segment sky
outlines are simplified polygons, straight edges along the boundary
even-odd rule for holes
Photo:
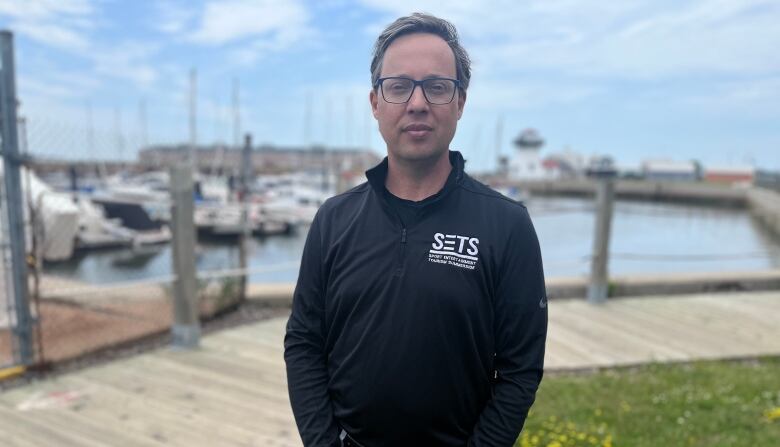
[[[395,18],[416,11],[429,12],[454,22],[474,63],[466,106],[451,148],[462,151],[473,171],[493,170],[498,155],[512,156],[512,140],[526,128],[535,128],[545,140],[542,156],[568,148],[587,155],[610,155],[620,166],[633,167],[645,159],[698,160],[709,166],[750,164],[763,169],[780,169],[780,2],[775,0],[619,1],[529,0],[525,1],[419,0],[321,0],[130,1],[100,0],[0,0],[0,28],[14,32],[19,113],[25,118],[27,147],[33,155],[72,159],[132,159],[142,144],[186,143],[190,138],[190,72],[196,70],[197,142],[203,144],[235,142],[238,134],[251,133],[255,143],[369,147],[380,155],[386,150],[368,105],[371,50],[377,34]],[[233,83],[238,83],[240,131],[234,132]]]

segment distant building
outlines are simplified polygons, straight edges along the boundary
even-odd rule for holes
[[[642,173],[645,179],[655,181],[697,181],[701,176],[701,172],[700,167],[697,162],[691,161],[653,160],[647,160],[642,162]]]
[[[712,183],[735,184],[752,184],[756,174],[755,168],[748,166],[716,166],[714,167],[707,167],[704,171],[704,181]]]
[[[754,184],[759,187],[772,189],[780,192],[780,171],[757,170],[755,175]]]
[[[585,171],[585,175],[589,177],[613,177],[617,175],[617,169],[613,160],[612,157],[604,155],[595,155],[590,158],[588,165]]]
[[[517,180],[527,180],[542,179],[547,176],[543,168],[539,153],[544,143],[544,141],[535,129],[526,129],[514,140],[515,152],[513,157],[510,162],[509,171],[509,178]]]
[[[617,171],[619,177],[623,179],[629,179],[634,180],[643,179],[644,176],[641,165],[625,164],[616,164],[615,168]]]
[[[546,173],[546,177],[557,178],[568,178],[579,177],[583,175],[587,165],[585,160],[585,156],[577,152],[573,151],[567,147],[563,151],[550,154],[542,162],[542,166]]]
[[[371,150],[346,148],[326,148],[321,146],[307,147],[279,147],[267,145],[252,148],[251,159],[253,172],[275,173],[321,169],[331,169],[339,171],[351,171],[362,172],[377,164],[382,159]],[[242,161],[241,149],[229,148],[221,146],[201,146],[194,151],[198,169],[203,172],[239,173]],[[178,145],[174,146],[155,146],[139,151],[138,162],[141,168],[151,170],[166,168],[187,159],[190,151],[188,145]]]

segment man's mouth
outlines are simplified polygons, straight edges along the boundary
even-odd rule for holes
[[[416,138],[421,138],[429,134],[433,129],[433,128],[427,125],[423,124],[409,124],[403,128],[403,131],[410,135],[411,137]]]

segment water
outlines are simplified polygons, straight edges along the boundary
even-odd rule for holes
[[[739,271],[761,270],[780,267],[780,240],[773,239],[746,211],[742,210],[660,203],[617,201],[613,215],[609,270],[613,275],[694,272]],[[589,254],[592,248],[595,219],[592,202],[587,200],[554,198],[550,199],[533,199],[527,204],[539,237],[547,276],[580,276],[589,274]]]
[[[693,272],[744,271],[780,268],[780,241],[773,239],[751,217],[746,211],[674,204],[617,201],[614,210],[609,269],[612,275]],[[590,200],[561,198],[532,198],[527,204],[539,237],[547,276],[583,276],[589,273],[588,255],[591,249],[595,218]],[[159,277],[171,274],[171,245],[135,250],[127,249],[93,252],[65,262],[47,265],[44,272],[97,284]],[[295,282],[298,272],[295,263],[299,260],[305,240],[305,228],[296,235],[254,239],[250,246],[250,268],[262,269],[282,265],[281,270],[251,273],[250,282]],[[237,267],[238,263],[238,246],[233,242],[200,242],[196,263],[198,270],[217,270]]]

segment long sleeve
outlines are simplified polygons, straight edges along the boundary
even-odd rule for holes
[[[523,214],[512,230],[507,245],[507,251],[500,266],[494,306],[495,310],[494,330],[496,343],[495,364],[497,375],[492,395],[475,426],[469,445],[474,447],[493,446],[512,446],[521,431],[543,375],[543,365],[548,321],[546,296],[541,255],[538,240],[527,212],[523,209]]]
[[[305,446],[340,446],[338,432],[328,391],[328,373],[324,348],[324,315],[325,311],[322,263],[322,241],[318,214],[310,228],[303,252],[298,281],[294,292],[291,315],[287,324],[284,342],[289,396],[297,425],[302,439]]]

